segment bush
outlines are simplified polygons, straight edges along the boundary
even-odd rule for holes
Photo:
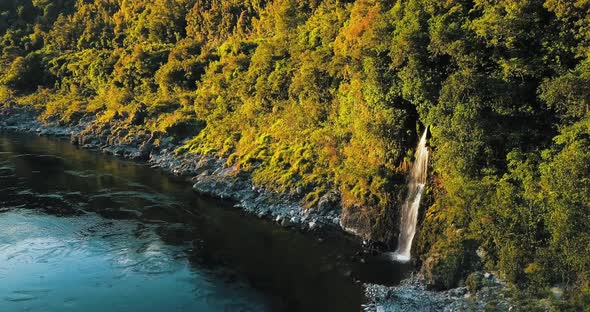
[[[36,53],[32,53],[24,57],[18,57],[13,61],[8,70],[0,79],[0,83],[20,92],[27,91],[34,91],[41,85],[47,85],[51,82],[51,78],[46,70],[46,66],[41,55]]]

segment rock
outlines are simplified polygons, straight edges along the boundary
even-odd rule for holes
[[[421,272],[424,277],[425,281],[429,288],[440,290],[450,289],[458,286],[466,279],[468,274],[477,270],[481,265],[476,254],[476,241],[465,239],[457,239],[432,254],[424,261]]]
[[[340,198],[338,193],[334,191],[331,191],[321,196],[318,202],[318,210],[322,213],[328,213],[338,208]]]
[[[313,221],[309,222],[308,225],[309,230],[313,230],[317,228],[318,226],[316,222],[315,221],[314,219]]]
[[[149,159],[149,156],[153,149],[153,144],[148,141],[144,141],[139,148],[139,153],[140,157],[146,160]]]
[[[477,272],[473,273],[472,273],[466,278],[465,283],[468,291],[472,294],[476,294],[482,287],[484,283],[483,282],[483,277],[484,277],[481,273]],[[487,271],[486,274],[488,274]]]
[[[163,151],[163,152],[172,147],[173,147],[173,144],[174,138],[169,136],[168,137],[164,137],[160,142],[160,147],[164,148]]]
[[[292,225],[291,221],[289,219],[285,218],[283,218],[280,223],[282,227],[288,227]]]
[[[454,268],[449,268],[444,264],[444,260],[439,252],[431,255],[425,260],[421,269],[421,273],[423,274],[427,287],[434,289],[441,290],[450,288],[453,284],[457,282],[455,279],[449,278],[455,275],[447,270]]]
[[[455,288],[448,291],[448,293],[450,296],[451,297],[460,297],[465,295],[466,293],[467,295],[467,288],[465,287],[457,287],[459,288]]]
[[[339,221],[339,225],[343,230],[356,236],[362,239],[367,241],[372,240],[379,240],[372,237],[372,227],[371,223],[368,218],[363,217],[360,213],[356,212],[352,209],[348,209],[342,212]]]

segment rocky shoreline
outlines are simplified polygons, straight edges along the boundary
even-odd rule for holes
[[[365,295],[371,302],[363,307],[364,312],[439,311],[449,312],[472,311],[511,311],[519,309],[505,283],[492,274],[479,272],[472,274],[478,281],[464,286],[444,291],[435,291],[426,289],[423,275],[416,274],[405,280],[398,286],[390,287],[372,284],[365,284]]]
[[[121,139],[125,133],[113,132],[105,125],[99,126],[93,116],[87,116],[70,125],[61,125],[57,122],[42,123],[38,119],[38,113],[33,109],[20,107],[16,108],[0,104],[0,131],[9,131],[70,139],[72,143],[86,149],[91,149],[128,159],[144,161],[153,168],[159,168],[174,175],[184,177],[193,184],[193,188],[198,194],[234,201],[236,207],[262,218],[271,220],[283,226],[299,228],[303,230],[340,230],[340,211],[337,195],[333,191],[323,196],[316,207],[304,209],[300,199],[288,194],[279,194],[253,185],[249,176],[236,168],[227,166],[224,159],[187,153],[176,154],[177,149],[186,143],[165,137],[160,139],[157,148],[153,143],[153,137],[145,135],[138,135],[131,141]]]

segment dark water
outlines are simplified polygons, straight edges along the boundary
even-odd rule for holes
[[[66,142],[26,135],[0,134],[0,311],[85,311],[335,311],[359,311],[363,302],[362,289],[355,279],[393,284],[400,280],[408,269],[377,258],[362,260],[354,256],[360,249],[356,241],[339,235],[326,235],[321,239],[316,235],[289,230],[245,214],[225,202],[199,197],[191,191],[190,185],[144,165],[78,149]]]

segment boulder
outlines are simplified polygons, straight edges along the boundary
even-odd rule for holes
[[[329,213],[339,208],[340,200],[340,196],[338,192],[334,191],[329,191],[321,197],[320,198],[318,202],[318,209],[320,213],[325,214]]]
[[[445,290],[459,286],[466,278],[469,273],[478,270],[481,266],[479,259],[475,252],[476,248],[476,243],[470,240],[458,239],[448,243],[431,252],[430,256],[425,260],[420,271],[424,277],[426,285],[431,289],[441,290]]]

